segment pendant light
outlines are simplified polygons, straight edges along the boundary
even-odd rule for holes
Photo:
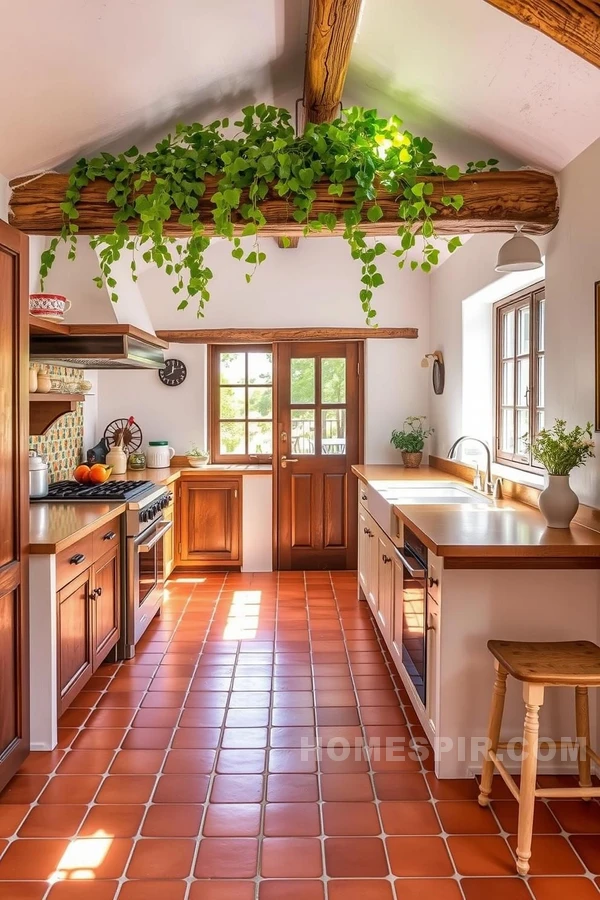
[[[495,272],[509,272],[530,270],[539,268],[543,265],[539,248],[535,241],[521,233],[523,225],[517,225],[515,234],[500,247]]]

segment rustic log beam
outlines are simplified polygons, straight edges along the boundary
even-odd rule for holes
[[[485,0],[491,5],[523,23],[539,31],[595,66],[600,67],[600,0]]]
[[[360,13],[361,0],[310,0],[303,102],[306,122],[318,124],[331,121],[336,118],[339,112],[354,36]]]
[[[164,330],[157,331],[157,337],[172,343],[229,344],[259,344],[280,342],[309,341],[346,341],[370,339],[417,339],[419,329],[410,327],[396,328],[347,328],[327,327],[309,328],[243,328]]]
[[[521,224],[525,233],[543,234],[552,230],[558,222],[558,197],[555,179],[550,174],[530,170],[483,173],[463,176],[458,182],[451,182],[442,176],[424,178],[434,184],[434,193],[427,199],[436,210],[433,220],[438,234],[447,235],[486,232],[512,232],[517,224]],[[9,183],[13,190],[10,202],[9,222],[27,234],[58,235],[64,221],[60,203],[64,201],[68,176],[61,174],[47,174],[33,180],[17,179]],[[111,184],[105,180],[98,179],[83,189],[78,206],[79,216],[77,221],[80,235],[97,235],[111,233],[115,227],[113,217],[115,209],[105,198]],[[292,218],[293,204],[271,192],[260,205],[268,223],[260,232],[266,236],[301,236],[304,228]],[[360,226],[368,236],[394,236],[399,225],[397,197],[382,192],[377,201],[384,213],[377,223],[366,221]],[[313,216],[321,212],[332,213],[341,219],[345,210],[353,206],[354,185],[346,184],[341,198],[328,195],[328,181],[315,184],[317,196],[313,206]],[[217,187],[217,178],[207,178],[207,189],[198,206],[199,217],[208,235],[214,234],[213,205],[210,199]],[[165,234],[184,237],[190,234],[190,229],[177,223],[178,212],[174,210],[172,219],[165,223]],[[442,204],[441,197],[451,193],[461,193],[465,204],[458,212]],[[238,215],[234,221],[234,232],[240,235],[246,223]],[[127,223],[132,234],[138,229],[137,219]],[[333,233],[340,235],[345,227],[340,220]],[[327,228],[316,235],[327,237],[333,234]],[[149,192],[152,186],[144,185],[144,192]]]

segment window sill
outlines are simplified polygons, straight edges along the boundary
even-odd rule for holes
[[[545,482],[544,475],[532,473],[515,467],[503,465],[498,463],[492,463],[492,475],[512,481],[516,483],[531,487],[540,488],[544,488]]]

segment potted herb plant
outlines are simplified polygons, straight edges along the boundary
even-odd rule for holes
[[[566,420],[556,418],[554,426],[550,429],[542,429],[528,446],[534,459],[542,463],[548,472],[548,485],[539,497],[539,507],[546,520],[548,526],[554,528],[568,528],[579,506],[579,500],[569,483],[570,471],[585,464],[587,459],[594,456],[594,442],[592,438],[592,425],[589,421],[584,427],[577,426],[570,431],[566,430],[567,425]]]
[[[198,468],[207,465],[210,457],[208,452],[199,448],[196,444],[192,444],[191,448],[187,451],[187,460],[190,466],[194,468]]]
[[[425,439],[434,432],[434,428],[425,428],[426,416],[409,416],[404,421],[402,430],[393,430],[390,442],[394,447],[402,452],[403,463],[405,467],[418,468],[421,463]]]

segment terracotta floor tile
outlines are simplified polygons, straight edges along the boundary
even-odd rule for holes
[[[72,750],[89,750],[116,749],[122,741],[125,734],[125,728],[87,728],[80,731],[72,744]]]
[[[101,775],[57,775],[52,778],[40,796],[38,802],[40,804],[85,804],[91,802],[97,792],[102,780]]]
[[[255,837],[260,833],[261,814],[261,805],[248,803],[241,804],[229,803],[210,803],[208,808],[203,828],[203,835],[210,837]]]
[[[60,775],[95,774],[104,774],[108,769],[114,756],[114,751],[110,749],[98,749],[96,750],[72,750],[68,752],[56,771]]]
[[[578,875],[584,873],[584,868],[574,852],[566,838],[556,835],[534,835],[532,843],[532,855],[530,861],[530,875]],[[585,854],[579,845],[579,841],[589,841],[597,855],[600,843],[596,837],[575,836],[572,840],[573,845],[588,867],[592,871],[589,861],[585,859]],[[516,854],[517,836],[510,836],[508,840]]]
[[[49,896],[49,900],[112,900],[116,896],[116,892],[118,888],[118,882],[115,881],[95,882],[86,879],[85,883],[79,882],[65,882],[57,884],[51,889]]]
[[[14,834],[25,817],[29,812],[30,808],[29,804],[16,804],[12,805],[6,804],[0,806],[0,838],[10,837]]]
[[[475,801],[441,801],[436,804],[436,811],[441,820],[444,830],[450,834],[497,834],[500,829],[490,809],[483,808]]]
[[[583,861],[588,870],[596,875],[600,873],[600,842],[597,836],[593,835],[573,835],[570,839],[573,846]],[[552,874],[548,872],[542,872],[538,873],[532,871],[532,874]],[[579,874],[579,872],[567,873],[570,874]]]
[[[491,808],[498,819],[503,830],[511,834],[517,834],[518,818],[518,802],[512,800],[498,800],[492,801]],[[535,804],[533,829],[535,833],[545,834],[560,833],[560,826],[549,808],[545,803],[539,801]]]
[[[134,775],[155,774],[159,772],[163,765],[165,758],[165,750],[157,750],[143,749],[141,750],[122,750],[118,752],[111,765],[109,770],[111,775]]]
[[[184,727],[175,729],[172,745],[173,749],[216,749],[219,745],[221,731],[217,728],[188,728]]]
[[[505,840],[498,836],[476,836],[452,836],[448,838],[448,845],[459,874],[469,876],[493,876],[512,875],[516,874],[515,861]]]
[[[323,900],[324,896],[324,887],[322,882],[316,881],[273,880],[261,882],[259,890],[259,900]]]
[[[429,800],[430,796],[426,781],[423,775],[415,773],[400,774],[382,773],[376,773],[373,777],[376,794],[379,800]]]
[[[592,802],[566,800],[564,801],[553,801],[548,804],[552,813],[558,820],[564,831],[573,834],[579,833],[596,834],[600,833],[600,804]]]
[[[405,716],[399,706],[365,706],[361,708],[361,717],[364,725],[386,725],[405,724],[406,720]]]
[[[394,896],[392,886],[390,882],[382,880],[378,881],[364,880],[353,881],[341,880],[331,880],[328,884],[328,894],[329,900],[393,900]],[[432,900],[431,895],[427,894],[427,900]]]
[[[31,753],[20,768],[18,773],[25,774],[47,774],[53,772],[57,767],[65,755],[65,751],[60,749],[49,751]]]
[[[368,801],[373,799],[373,794],[370,777],[365,774],[323,774],[321,778],[321,785],[322,799],[326,801]]]
[[[117,708],[115,709],[110,709],[94,710],[85,721],[85,728],[125,728],[129,726],[135,714],[135,708]]]
[[[123,742],[122,747],[126,750],[165,750],[169,745],[173,737],[173,728],[143,728],[137,727],[130,730]]]
[[[392,873],[396,875],[414,877],[450,876],[455,872],[444,841],[438,837],[387,837],[386,844]]]
[[[426,778],[433,797],[439,800],[476,800],[479,792],[479,787],[477,782],[474,778],[464,779],[448,779],[440,780],[432,773],[427,773]]]
[[[26,841],[16,841],[10,844],[0,861],[0,881],[11,880],[47,880],[58,868],[59,863],[69,844],[67,840],[48,839],[44,840],[31,839]]]
[[[122,887],[119,896],[120,900],[184,900],[187,884],[183,881],[172,881],[168,880],[158,881],[149,881],[135,881],[125,882]]]
[[[167,837],[180,838],[191,837],[196,838],[199,834],[201,821],[204,809],[202,804],[156,804],[149,807],[141,829],[141,834],[146,837]]]
[[[333,707],[321,707],[316,710],[316,719],[318,726],[332,727],[337,726],[348,726],[359,725],[360,721],[357,709],[353,707],[331,708]]]
[[[145,812],[145,806],[128,804],[116,805],[106,805],[102,804],[92,806],[79,831],[80,836],[93,836],[101,832],[113,837],[132,837],[136,835]]]
[[[316,802],[319,798],[317,776],[310,774],[273,774],[267,776],[267,801],[272,802],[308,802]]]
[[[268,732],[266,727],[258,728],[225,728],[222,741],[222,747],[226,749],[261,749],[267,747],[268,739]]]
[[[66,838],[75,835],[87,812],[87,807],[82,805],[38,805],[32,809],[26,820],[19,829],[19,837],[38,838]]]
[[[236,882],[228,881],[217,882],[200,880],[193,883],[190,891],[189,900],[255,900],[255,884],[251,881],[240,881]],[[146,900],[146,898],[140,898],[140,900]],[[162,900],[162,898],[157,898],[157,900]]]
[[[159,777],[153,797],[154,803],[167,803],[171,804],[188,803],[196,804],[204,802],[208,791],[209,779],[207,775],[184,775],[166,774]]]
[[[133,719],[132,725],[134,729],[141,728],[171,728],[175,727],[181,710],[175,709],[144,709],[138,711]]]
[[[445,878],[437,879],[404,879],[396,881],[395,885],[398,899],[400,900],[435,900],[462,900],[460,888],[457,881]],[[521,900],[516,894],[513,900]]]
[[[346,878],[353,878],[384,877],[388,875],[388,870],[383,841],[378,838],[354,838],[326,838],[325,843],[325,855],[327,875],[331,877]]]
[[[593,882],[587,878],[569,877],[560,878],[540,877],[529,878],[528,883],[536,900],[598,900],[600,895]],[[496,900],[488,896],[485,900]]]
[[[268,837],[263,840],[261,848],[261,860],[260,865],[261,875],[266,878],[319,878],[322,872],[321,842],[315,838],[295,837]]]
[[[256,875],[257,863],[258,841],[252,838],[204,838],[200,843],[195,869],[196,878],[219,878],[225,876],[229,878],[252,878]]]
[[[183,879],[190,875],[195,847],[195,842],[191,840],[177,839],[142,839],[137,841],[127,869],[127,877],[133,879]]]
[[[268,760],[268,771],[272,773],[312,773],[317,771],[317,754],[315,749],[307,747],[303,748],[282,748],[270,750]]]
[[[324,832],[329,836],[366,836],[379,835],[382,831],[375,803],[361,802],[325,802],[322,809],[324,825]]]
[[[241,775],[234,774],[222,775],[218,774],[214,779],[210,799],[210,803],[254,803],[261,802],[263,796],[264,780],[262,775],[245,774]]]
[[[385,801],[380,803],[379,810],[383,824],[383,830],[390,835],[432,835],[440,833],[441,827],[435,812],[435,808],[431,803],[422,801]]]
[[[137,804],[146,803],[150,798],[156,783],[156,776],[148,775],[110,775],[104,780],[96,798],[95,802],[99,804]]]
[[[220,774],[259,774],[265,771],[266,763],[266,754],[265,750],[259,749],[224,749],[219,752],[216,768],[216,772]]]
[[[266,727],[269,722],[269,709],[265,708],[241,709],[236,709],[228,710],[225,722],[226,728],[257,728]],[[189,712],[201,712],[200,710],[186,711],[184,716]]]
[[[318,805],[313,803],[267,803],[264,818],[264,835],[271,837],[319,836],[321,832],[321,825]]]
[[[45,775],[21,775],[17,774],[8,784],[0,794],[0,804],[8,804],[12,805],[27,804],[34,802],[48,782],[48,777]]]
[[[48,886],[45,882],[5,882],[0,884],[0,900],[43,900],[44,896],[47,892]]]
[[[207,749],[198,750],[194,749],[176,749],[168,752],[164,765],[163,772],[169,774],[210,774],[213,769],[216,757],[216,751]]]

